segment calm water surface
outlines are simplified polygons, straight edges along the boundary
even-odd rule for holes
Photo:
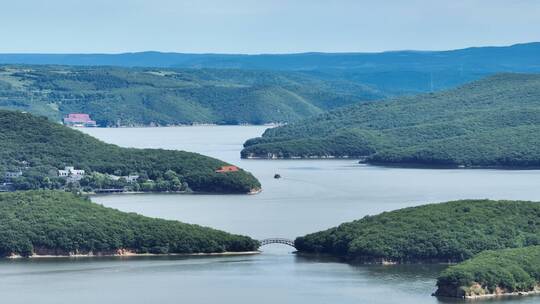
[[[125,211],[210,226],[260,239],[270,237],[294,237],[334,226],[340,223],[383,211],[422,204],[464,198],[520,199],[540,201],[540,171],[420,169],[400,169],[359,165],[353,160],[241,160],[238,155],[243,142],[262,133],[265,127],[250,126],[244,127],[201,127],[109,129],[88,129],[84,131],[105,141],[128,147],[179,149],[201,153],[234,163],[254,173],[262,183],[264,191],[257,195],[174,195],[170,194],[116,195],[93,197],[96,202]],[[27,303],[35,301],[42,303],[152,303],[225,303],[442,303],[429,294],[434,291],[436,275],[444,265],[355,266],[329,261],[308,259],[295,256],[288,247],[269,246],[263,248],[264,253],[256,256],[191,258],[133,258],[71,259],[36,261],[0,261],[0,292],[6,303]],[[483,302],[538,304],[538,297]],[[272,179],[275,173],[280,173],[283,179]]]

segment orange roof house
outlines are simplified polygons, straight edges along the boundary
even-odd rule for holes
[[[235,166],[223,166],[221,167],[214,172],[218,173],[235,172],[239,171],[239,168]]]

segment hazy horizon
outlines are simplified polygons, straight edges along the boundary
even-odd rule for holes
[[[181,52],[169,51],[151,50],[153,49],[137,51],[115,52],[83,52],[71,53],[67,52],[63,53],[43,52],[0,52],[3,55],[17,54],[40,55],[120,55],[127,54],[148,53],[177,54],[210,55],[248,55],[252,56],[263,55],[284,55],[307,54],[311,53],[318,54],[349,54],[364,53],[368,54],[399,52],[405,52],[409,51],[414,52],[427,52],[450,51],[473,48],[488,47],[507,47],[517,45],[540,43],[540,41],[531,41],[529,42],[524,42],[505,45],[474,45],[461,48],[449,49],[436,49],[432,50],[416,49],[399,49],[376,51],[352,51],[330,52],[309,51],[285,53],[230,53],[208,52]]]
[[[383,2],[343,0],[332,1],[312,0],[288,1],[284,0],[262,1],[236,0],[226,1],[210,0],[190,1],[156,0],[151,2],[143,0],[94,1],[72,0],[20,0],[16,2],[3,3],[3,9],[0,13],[0,35],[6,43],[0,45],[0,53],[83,54],[111,54],[150,51],[182,53],[253,54],[283,54],[313,52],[338,53],[374,52],[408,50],[434,51],[484,46],[501,46],[540,41],[540,32],[531,29],[540,28],[540,1],[524,0],[510,2],[501,0],[447,1],[412,0],[407,2],[392,0]]]

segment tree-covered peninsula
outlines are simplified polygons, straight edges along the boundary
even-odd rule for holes
[[[194,153],[159,149],[145,149],[123,148],[103,142],[83,133],[50,121],[46,118],[20,112],[0,110],[0,180],[0,190],[64,189],[90,192],[94,190],[114,189],[120,191],[186,191],[224,193],[246,193],[259,190],[261,186],[258,180],[248,172],[219,160]]]
[[[242,153],[243,158],[313,158],[342,157],[359,158],[369,163],[396,165],[410,164],[436,166],[505,167],[540,167],[540,75],[524,74],[500,74],[447,91],[353,105],[334,110],[321,115],[284,126],[267,130],[262,137],[248,140]]]
[[[168,220],[150,218],[132,213],[126,213],[96,204],[88,200],[70,193],[55,191],[26,191],[0,194],[0,257],[44,255],[64,256],[77,255],[116,255],[149,253],[160,254],[179,254],[241,252],[257,250],[258,242],[248,237],[235,235],[205,227]]]
[[[449,267],[439,277],[437,283],[438,288],[434,295],[438,296],[468,298],[485,297],[515,294],[540,294],[540,246],[530,246],[530,247],[507,249],[494,251],[487,251],[457,265]]]
[[[350,261],[361,262],[400,263],[423,262],[459,262],[470,258],[482,251],[540,245],[540,203],[532,202],[516,201],[462,200],[450,202],[412,207],[365,217],[359,220],[343,224],[334,228],[300,237],[295,240],[296,247],[300,253],[330,255],[345,258]]]

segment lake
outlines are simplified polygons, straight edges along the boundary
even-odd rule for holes
[[[105,141],[128,147],[177,149],[196,152],[219,158],[245,168],[260,179],[264,191],[257,195],[198,195],[152,194],[95,196],[93,200],[106,206],[150,216],[171,219],[208,226],[261,239],[273,237],[290,238],[328,228],[363,216],[415,205],[466,198],[516,199],[540,201],[540,170],[425,169],[376,167],[358,164],[355,160],[240,160],[239,155],[244,140],[260,135],[266,128],[259,126],[199,126],[166,128],[85,129],[83,131]],[[42,304],[53,303],[208,303],[218,301],[223,304],[236,303],[442,303],[430,295],[435,289],[435,278],[445,265],[404,265],[392,266],[372,265],[354,266],[327,260],[308,259],[292,254],[293,248],[277,245],[263,247],[263,254],[252,256],[184,258],[172,257],[100,258],[0,261],[0,292],[5,303],[25,303],[38,301]],[[486,301],[501,303],[538,303],[539,297]],[[282,179],[272,178],[278,172]]]

